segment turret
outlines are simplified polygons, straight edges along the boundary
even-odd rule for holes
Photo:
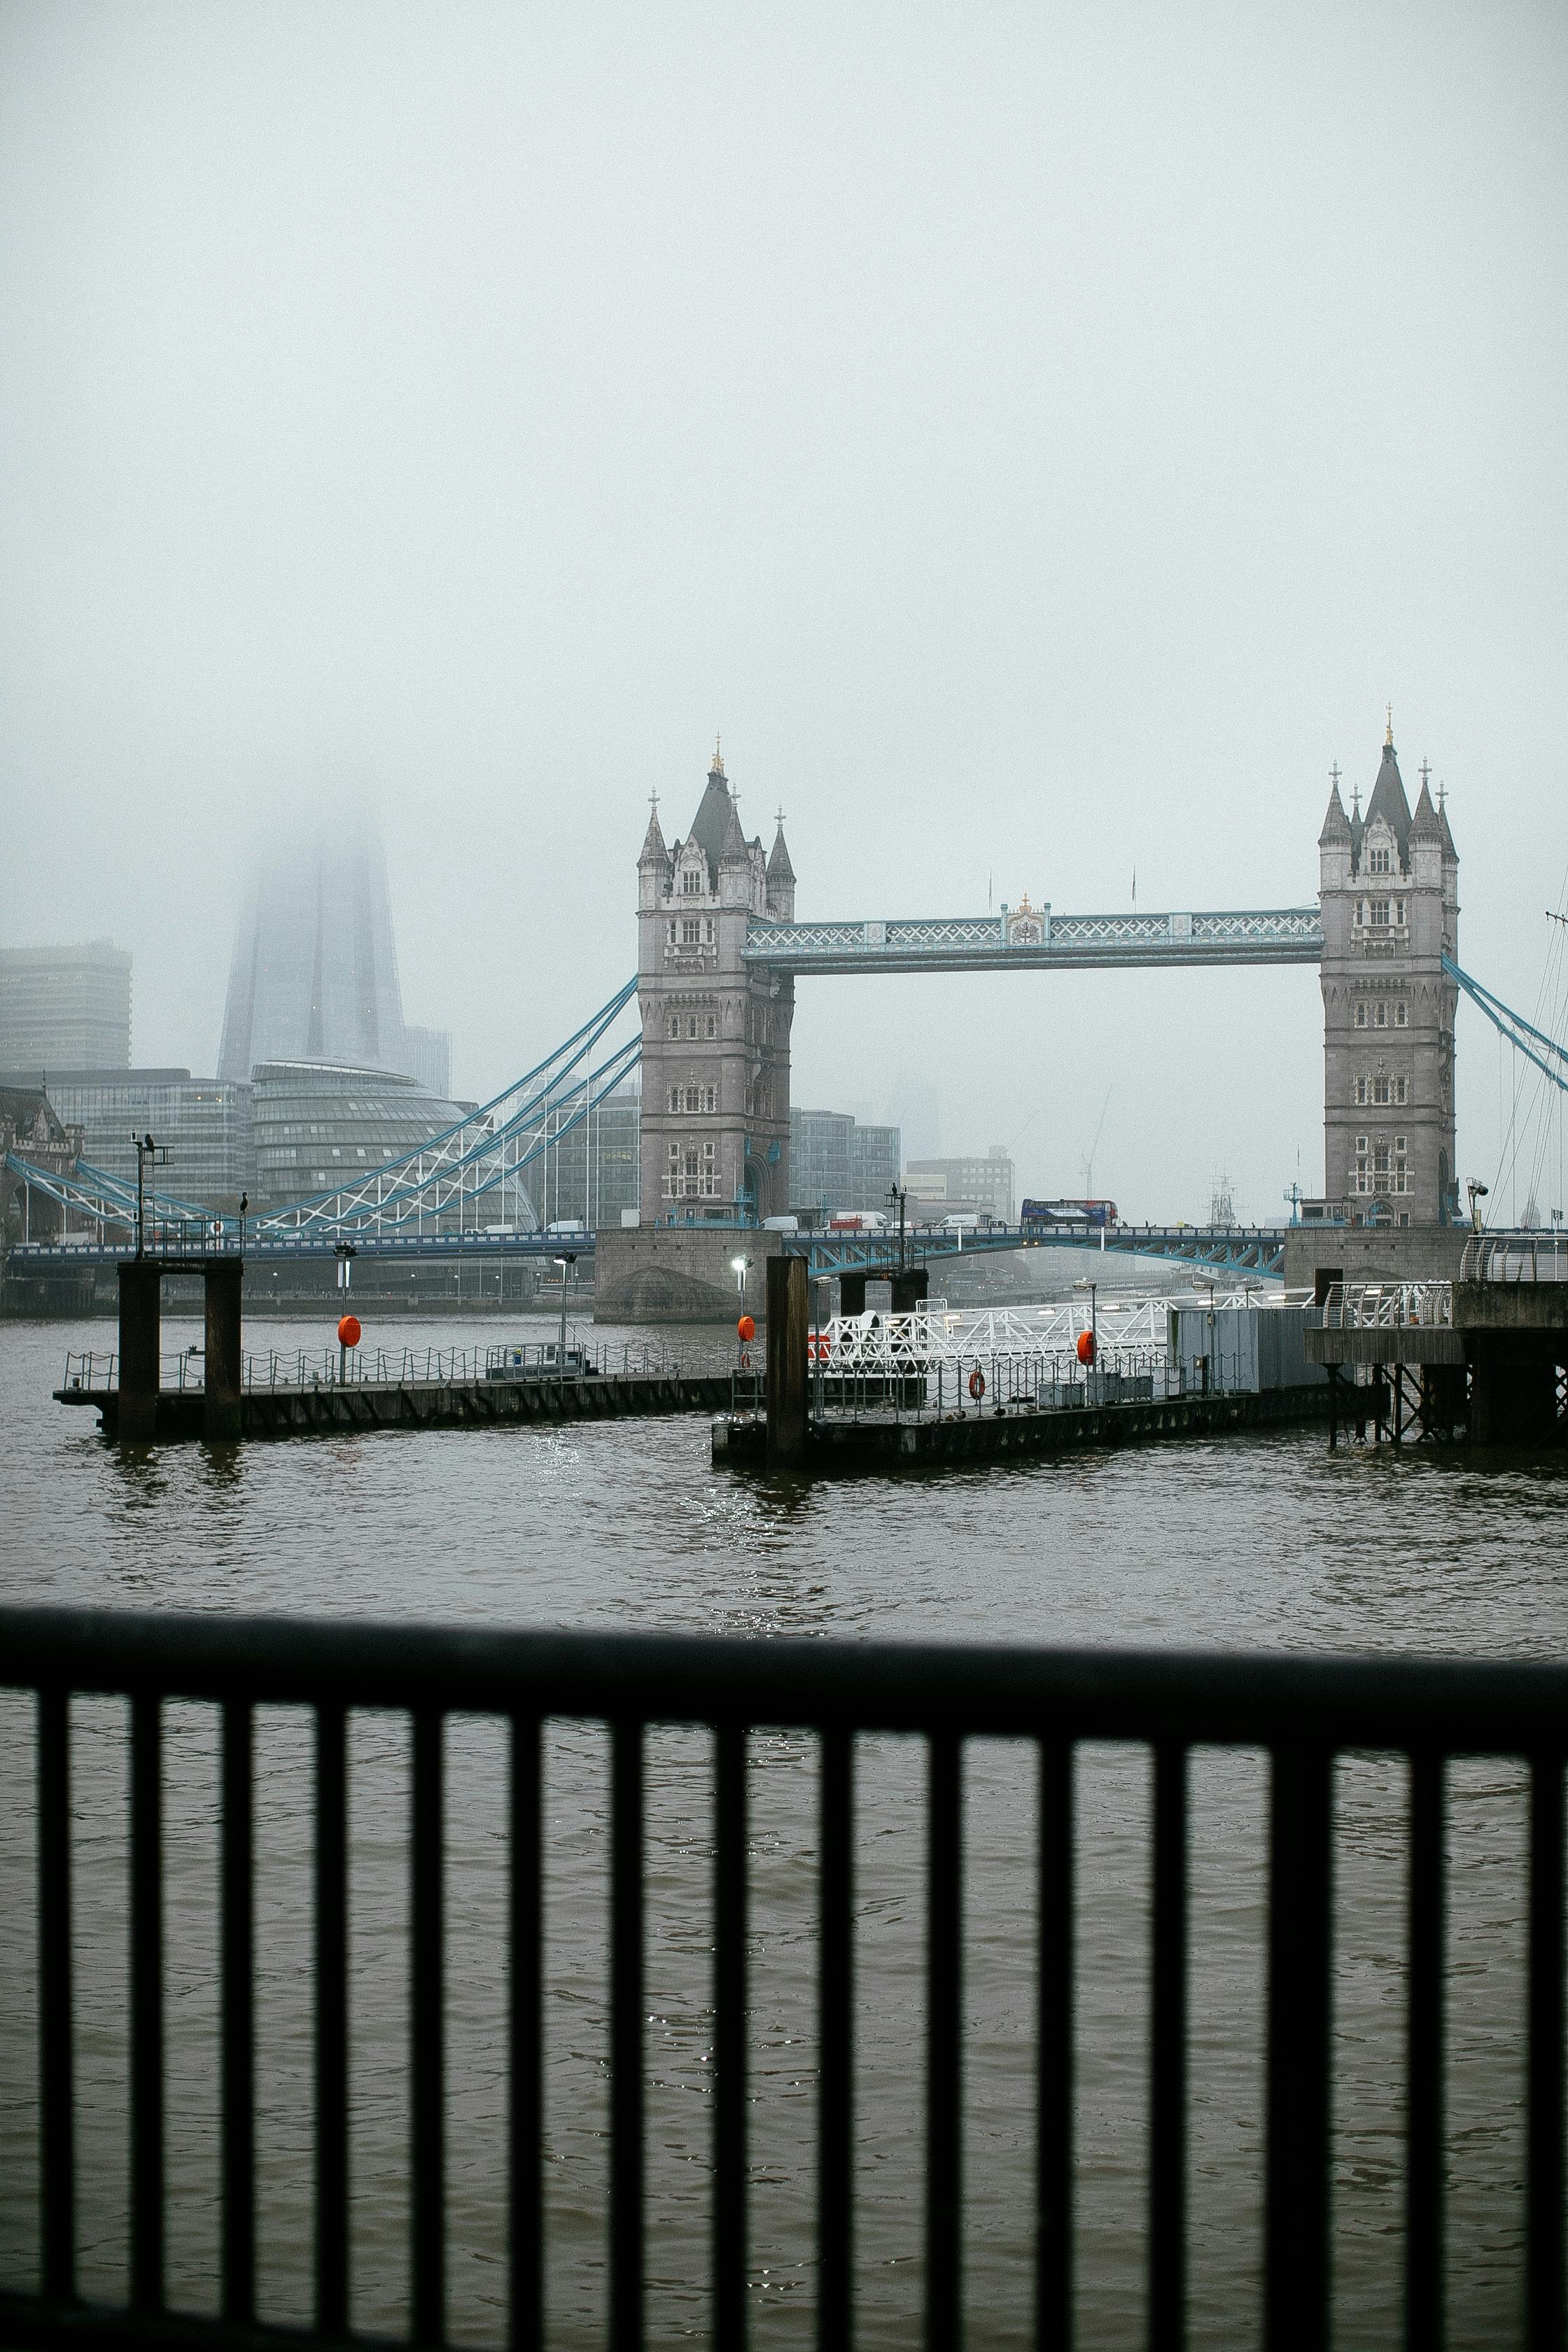
[[[784,835],[784,816],[782,807],[778,813],[775,840],[767,863],[765,881],[766,911],[771,920],[792,923],[795,917],[795,877]]]
[[[1325,889],[1342,887],[1349,881],[1352,866],[1352,842],[1351,828],[1340,796],[1339,784],[1340,771],[1337,762],[1331,772],[1331,797],[1319,841],[1321,870],[1321,888]]]
[[[1409,833],[1412,880],[1418,888],[1441,889],[1444,841],[1444,827],[1430,797],[1426,780],[1428,772],[1424,764],[1422,787]]]

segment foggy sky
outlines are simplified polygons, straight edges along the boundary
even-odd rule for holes
[[[1388,701],[1411,800],[1423,755],[1446,782],[1461,863],[1461,961],[1529,1013],[1568,867],[1563,734],[1568,21],[1560,7],[821,8],[128,5],[6,0],[0,23],[0,941],[110,936],[135,953],[134,1058],[212,1068],[248,838],[367,789],[383,813],[407,1017],[452,1027],[456,1086],[479,1096],[535,1060],[634,969],[635,860],[655,788],[668,835],[687,829],[718,730],[749,835],[784,807],[803,918],[971,912],[1028,893],[1076,912],[1144,908],[1308,904],[1331,761],[1370,791]],[[1017,1141],[1025,1189],[1071,1192],[1110,1089],[1094,1182],[1132,1215],[1200,1215],[1222,1166],[1251,1217],[1322,1182],[1321,1003],[1314,971],[803,981],[795,1024],[795,1100],[879,1115],[922,1074],[938,1087],[946,1149]],[[1460,1010],[1459,1173],[1490,1176],[1498,1157],[1499,1055],[1490,1031]]]

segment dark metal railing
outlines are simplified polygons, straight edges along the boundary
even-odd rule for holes
[[[1568,1666],[1542,1663],[1293,1657],[560,1633],[38,1609],[0,1610],[0,1684],[36,1692],[40,2247],[37,2292],[0,2291],[0,2341],[247,2348],[374,2339],[353,2331],[349,2258],[347,1721],[351,1708],[402,1709],[412,1719],[410,2157],[411,2342],[435,2347],[447,2340],[445,1726],[454,1714],[494,1715],[510,1724],[508,2032],[510,2344],[526,2352],[544,2343],[542,1727],[566,1719],[610,1727],[609,2340],[619,2352],[642,2345],[645,2315],[645,1745],[650,1726],[705,1725],[715,1734],[711,2334],[726,2348],[745,2341],[748,2306],[748,1731],[799,1726],[819,1738],[816,2342],[829,2352],[852,2343],[856,1735],[919,1734],[927,1743],[926,2035],[924,2217],[926,2344],[942,2352],[963,2336],[963,1742],[985,1735],[1035,1742],[1038,1777],[1035,2342],[1068,2345],[1073,2310],[1075,1751],[1083,1740],[1141,1743],[1154,1758],[1147,2298],[1153,2352],[1184,2344],[1188,2297],[1189,1752],[1196,1746],[1258,1748],[1270,1758],[1263,2304],[1269,2347],[1322,2347],[1329,2336],[1333,1762],[1342,1750],[1394,1752],[1411,1759],[1407,1934],[1405,2317],[1408,2345],[1436,2347],[1443,2335],[1447,1759],[1479,1755],[1523,1759],[1530,1786],[1524,2232],[1527,2342],[1560,2347],[1563,2317],[1563,1768],[1568,1743]],[[314,2308],[310,2329],[257,2322],[256,1719],[272,1704],[314,1710]],[[195,1699],[220,1707],[220,2316],[209,2319],[166,2308],[163,1703]],[[123,2308],[79,2297],[70,1702],[79,1693],[130,1699],[130,2295]]]

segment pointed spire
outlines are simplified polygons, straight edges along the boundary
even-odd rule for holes
[[[1408,868],[1408,844],[1412,819],[1393,743],[1390,708],[1389,725],[1378,773],[1367,808],[1364,825],[1369,828],[1380,820],[1387,824],[1395,837],[1402,867]]]
[[[746,843],[740,823],[735,797],[732,793],[727,796],[727,815],[719,852],[721,865],[738,861],[746,862],[750,859]]]
[[[795,879],[784,833],[784,813],[781,805],[777,813],[775,840],[767,864],[767,877],[770,885],[784,882],[793,884]]]
[[[1422,786],[1410,829],[1411,840],[1434,838],[1441,842],[1443,830],[1442,822],[1432,802],[1426,780],[1429,771],[1424,763]]]
[[[715,751],[710,774],[722,779],[726,776],[721,753],[721,737],[716,734]]]
[[[650,817],[639,859],[639,866],[652,864],[663,865],[668,863],[668,853],[658,816],[658,794],[656,791],[649,793]]]
[[[1331,771],[1331,795],[1322,828],[1319,837],[1320,849],[1340,843],[1350,843],[1352,836],[1351,827],[1347,819],[1339,790],[1341,772],[1336,761]]]

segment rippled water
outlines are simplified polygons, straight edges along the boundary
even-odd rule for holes
[[[237,1449],[121,1453],[47,1398],[67,1348],[105,1343],[106,1326],[0,1326],[4,1596],[62,1601],[779,1633],[1550,1654],[1568,1636],[1563,1471],[1345,1450],[1331,1457],[1320,1430],[848,1485],[765,1482],[712,1472],[702,1420],[333,1437]],[[1204,1753],[1194,1761],[1194,2340],[1226,2347],[1258,2339],[1265,1775],[1259,1758]],[[1451,2342],[1512,2340],[1520,2318],[1523,1798],[1511,1768],[1461,1766],[1453,1806]],[[1142,2340],[1150,1772],[1142,1752],[1093,1748],[1082,1759],[1079,1950],[1079,2341],[1098,2347]],[[966,2291],[974,2344],[1028,2341],[1033,1788],[1029,1757],[1011,1743],[976,1741],[966,1756]],[[865,2344],[910,2341],[921,2304],[923,1773],[913,1742],[862,1742],[857,1860],[858,2263]],[[1375,1758],[1340,1767],[1337,1850],[1335,2294],[1341,2345],[1389,2345],[1399,2337],[1404,1770]],[[752,1741],[753,2305],[760,2344],[808,2342],[815,2294],[809,2194],[815,2120],[815,1744],[784,1732]],[[650,2329],[658,2341],[707,2331],[710,1749],[695,1734],[658,1731],[649,1744]],[[547,1748],[551,2340],[602,2341],[606,2119],[604,1965],[608,1771],[600,1734],[560,1728]],[[449,1731],[452,2333],[478,2346],[500,2335],[505,1757],[498,1727],[458,1721]],[[355,2318],[365,2326],[403,2327],[407,1731],[399,1717],[356,1717],[352,1766]],[[304,2316],[310,2203],[309,1784],[305,1718],[269,1709],[258,1727],[262,2305],[266,2316]],[[175,1707],[169,1723],[171,2286],[183,2302],[211,2305],[216,2265],[216,1725],[210,1709]],[[124,1752],[118,1705],[79,1701],[76,1871],[81,1985],[82,2261],[89,2292],[124,2289]],[[31,1703],[0,1696],[0,2271],[25,2280],[34,2261]],[[380,1344],[473,1344],[473,1324],[377,1331]],[[295,1349],[301,1326],[256,1324],[249,1344]]]

